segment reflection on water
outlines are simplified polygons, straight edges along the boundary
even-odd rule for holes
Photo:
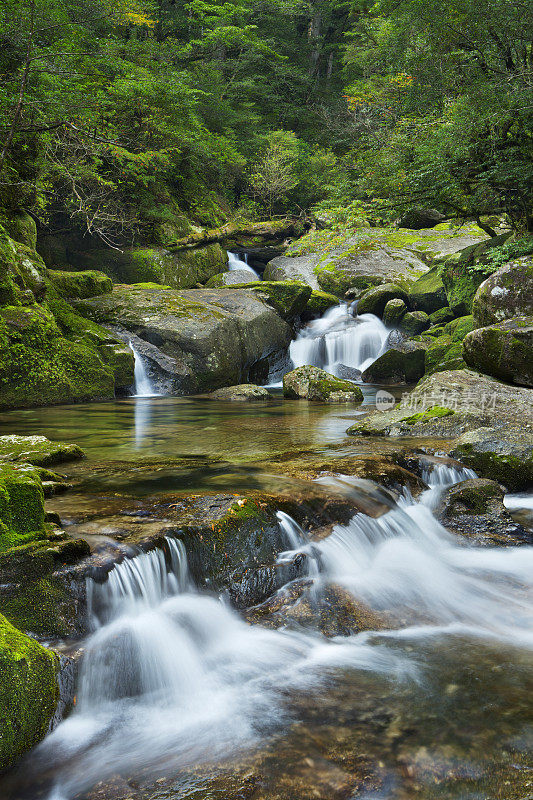
[[[285,401],[279,397],[268,403],[224,403],[175,397],[154,397],[150,398],[129,398],[119,401],[14,411],[0,414],[0,428],[4,434],[44,435],[53,440],[74,442],[80,445],[91,459],[116,459],[131,460],[199,455],[235,461],[266,457],[290,449],[319,447],[340,442],[348,426],[361,414],[358,406],[313,404],[305,401]]]

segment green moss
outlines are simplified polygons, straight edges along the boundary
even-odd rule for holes
[[[4,617],[0,616],[0,771],[4,770],[43,738],[47,731],[59,698],[58,680],[59,660],[57,656],[17,630]]]
[[[2,225],[9,236],[14,240],[30,248],[35,249],[37,238],[37,229],[35,221],[31,215],[23,209],[8,212],[5,210],[0,211],[0,225]]]
[[[440,418],[452,415],[455,412],[445,407],[433,406],[424,411],[415,414],[409,417],[403,419],[403,422],[409,425],[414,425],[418,423],[423,423],[428,422],[436,418]]]
[[[312,290],[311,294],[308,301],[306,310],[311,314],[315,314],[320,316],[324,314],[330,307],[338,305],[338,298],[334,295],[330,293],[318,290]]]
[[[386,305],[389,301],[397,299],[407,302],[407,294],[399,285],[392,283],[384,283],[373,288],[366,290],[359,300],[357,306],[357,310],[358,314],[371,313],[377,316],[382,317]]]
[[[77,445],[51,441],[43,436],[29,436],[7,435],[0,437],[0,459],[4,461],[31,464],[35,466],[44,467],[66,462],[84,457],[84,453]]]
[[[56,290],[61,297],[69,297],[84,298],[101,295],[112,291],[113,285],[111,279],[102,272],[91,270],[76,272],[48,270],[48,274]]]
[[[438,310],[447,305],[447,301],[445,289],[443,282],[440,276],[440,267],[434,266],[426,273],[417,279],[409,291],[409,301],[412,307],[416,310],[424,311],[429,314]]]
[[[446,324],[444,329],[446,334],[448,334],[453,342],[462,342],[466,335],[472,331],[474,327],[472,315],[467,315],[458,318]]]
[[[310,287],[300,282],[286,281],[263,281],[259,282],[245,283],[230,286],[231,290],[236,289],[247,289],[252,291],[260,297],[264,298],[268,304],[274,308],[280,315],[283,319],[290,319],[302,313],[306,307],[312,291]]]
[[[334,394],[351,395],[357,401],[362,401],[363,395],[359,387],[349,381],[339,379],[321,369],[311,366],[301,366],[283,376],[283,392],[285,397],[293,399],[302,398],[317,401],[327,401]]]
[[[444,324],[453,320],[454,316],[450,308],[446,306],[430,314],[430,318],[432,325],[436,325],[435,326]]]

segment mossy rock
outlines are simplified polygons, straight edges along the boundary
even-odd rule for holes
[[[411,287],[409,293],[409,303],[414,310],[424,311],[429,315],[448,305],[445,288],[442,280],[440,276],[440,266],[433,266],[430,270],[419,278]]]
[[[454,319],[454,315],[450,308],[447,306],[437,310],[429,315],[432,326],[437,326],[445,324],[453,320]]]
[[[398,324],[398,328],[409,337],[415,336],[421,333],[431,326],[430,320],[428,315],[422,311],[408,311],[401,319]]]
[[[500,482],[512,490],[530,489],[533,482],[533,449],[530,444],[531,438],[515,443],[509,436],[509,430],[504,431],[488,426],[481,426],[465,431],[455,442],[450,454],[486,478]]]
[[[493,377],[528,387],[533,387],[533,316],[513,319],[498,324],[477,329],[467,335],[463,343],[463,349],[464,359],[469,366]]]
[[[61,442],[53,442],[43,436],[38,435],[32,436],[10,435],[0,436],[0,461],[27,463],[37,466],[46,467],[82,458],[85,456],[81,448],[74,444],[69,444]]]
[[[271,399],[271,395],[264,387],[253,384],[241,384],[235,386],[225,387],[217,390],[209,394],[208,398],[212,400],[236,402],[244,402],[267,401]]]
[[[475,320],[476,327],[483,327],[521,316],[529,316],[533,311],[533,255],[525,256],[509,262],[499,269],[479,286],[473,301],[472,309]],[[533,236],[531,236],[531,249],[533,254]]]
[[[425,354],[427,347],[426,342],[406,340],[400,344],[394,346],[378,357],[363,373],[362,377],[365,382],[379,384],[408,384],[415,383],[423,376],[425,367]]]
[[[462,342],[467,334],[468,334],[474,329],[474,323],[472,315],[467,315],[455,319],[451,321],[444,326],[444,333],[450,336],[453,342]]]
[[[37,239],[37,229],[35,220],[27,211],[21,209],[14,211],[0,210],[0,225],[2,225],[10,238],[22,244],[31,249],[35,250]]]
[[[425,373],[429,375],[434,372],[455,369],[461,369],[466,366],[462,354],[462,342],[454,342],[450,335],[445,334],[436,338],[434,343],[430,345],[426,351],[425,360]]]
[[[59,700],[58,676],[59,672],[59,657],[13,627],[4,617],[0,615],[0,772],[4,771],[45,736]]]
[[[0,551],[44,536],[44,497],[42,484],[38,470],[29,465],[13,465],[0,462]]]
[[[89,270],[77,272],[64,271],[60,270],[48,270],[48,274],[56,290],[61,297],[68,298],[86,298],[108,293],[112,291],[113,285],[112,281],[105,273],[94,270]]]
[[[303,399],[326,402],[361,402],[363,398],[361,390],[351,382],[339,379],[319,368],[311,366],[301,366],[283,376],[283,392],[285,397],[292,399]]]
[[[47,280],[47,271],[43,261],[34,250],[10,238],[4,229],[0,224],[0,305],[18,305],[22,302],[32,303],[43,298],[46,292]]]
[[[319,290],[313,289],[307,303],[306,311],[311,314],[321,316],[330,308],[338,305],[339,301],[337,297],[330,293]]]
[[[403,300],[398,298],[399,299],[393,299],[387,302],[383,312],[383,323],[390,328],[398,328],[403,318],[408,311],[408,307]]]
[[[497,265],[492,263],[491,255],[495,248],[501,247],[509,237],[508,233],[478,244],[470,246],[439,261],[438,266],[439,272],[446,291],[447,301],[455,316],[463,316],[471,313],[473,300],[478,288],[488,276],[497,269]]]
[[[364,292],[358,301],[357,308],[358,314],[371,313],[381,318],[384,312],[385,307],[389,301],[399,299],[406,303],[407,301],[407,292],[395,283],[385,283],[368,290]]]

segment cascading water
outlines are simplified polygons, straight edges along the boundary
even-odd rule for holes
[[[363,371],[384,351],[389,331],[377,317],[371,314],[364,314],[358,317],[353,317],[349,305],[342,304],[328,310],[320,319],[314,320],[304,327],[290,346],[289,355],[295,367],[306,365],[317,366],[332,374],[345,377],[340,369],[342,366]]]
[[[260,275],[248,264],[247,260],[247,256],[245,254],[245,260],[241,259],[237,253],[228,252],[228,267],[229,271],[243,270],[251,272],[257,280],[261,280]]]
[[[419,675],[415,649],[398,647],[400,640],[460,635],[511,642],[518,647],[533,647],[531,628],[533,605],[526,592],[533,587],[533,547],[476,548],[456,539],[440,525],[432,514],[435,498],[445,486],[470,476],[469,471],[440,464],[427,475],[430,488],[415,502],[407,493],[391,511],[376,519],[357,513],[348,525],[336,525],[329,537],[313,543],[292,518],[280,511],[277,518],[289,542],[316,564],[312,590],[313,602],[331,582],[346,588],[357,600],[402,620],[397,629],[324,640],[314,631],[272,630],[247,624],[218,599],[191,590],[187,576],[185,552],[175,540],[167,539],[168,555],[156,550],[116,565],[103,585],[91,587],[91,602],[97,629],[86,644],[76,710],[32,754],[33,767],[52,770],[55,778],[47,800],[68,800],[116,772],[129,775],[181,769],[207,759],[214,761],[249,746],[284,721],[279,695],[290,696],[291,690],[315,692],[323,679],[330,681],[336,670],[369,670],[395,677]]]
[[[134,382],[133,397],[151,397],[158,396],[158,393],[148,375],[142,358],[130,340],[129,346],[133,353],[134,357]]]

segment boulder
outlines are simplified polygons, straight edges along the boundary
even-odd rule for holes
[[[413,384],[422,377],[424,373],[425,352],[427,347],[426,343],[419,341],[406,340],[395,345],[377,358],[362,374],[362,380],[368,383],[385,384]]]
[[[209,394],[208,398],[212,400],[225,401],[242,401],[246,402],[257,401],[263,401],[271,399],[271,395],[264,387],[253,384],[240,384],[240,385],[221,388]]]
[[[402,403],[390,412],[374,411],[347,431],[353,435],[386,436],[403,436],[429,438],[436,437],[453,441],[446,446],[451,455],[484,477],[499,481],[513,489],[527,488],[533,481],[533,398],[531,390],[509,385],[467,369],[436,372],[424,378],[411,393],[402,397]]]
[[[496,271],[496,264],[492,261],[492,257],[509,237],[507,233],[469,247],[438,260],[438,267],[446,292],[447,301],[455,316],[471,314],[473,300],[479,286],[491,272]]]
[[[441,496],[435,512],[437,519],[448,529],[454,533],[468,538],[471,543],[480,546],[512,546],[522,543],[532,543],[533,534],[515,521],[507,511],[503,502],[504,490],[497,482],[487,479],[475,478],[463,481],[445,490]]]
[[[4,771],[26,752],[39,742],[47,733],[59,700],[59,689],[58,680],[60,665],[58,656],[12,626],[4,616],[0,616],[0,773]]]
[[[311,293],[310,287],[301,283],[292,281],[281,282],[261,281],[242,283],[233,286],[234,289],[246,289],[253,292],[266,303],[276,310],[283,319],[291,320],[303,313],[307,306]]]
[[[177,394],[194,394],[244,382],[252,371],[288,346],[292,338],[292,329],[263,298],[265,293],[257,293],[252,289],[209,289],[178,291],[154,284],[142,284],[133,286],[116,285],[111,294],[76,302],[77,307],[87,316],[100,323],[119,326],[126,331],[133,333],[159,351],[166,360],[168,372],[172,379],[171,390]],[[296,290],[292,298],[300,296]]]
[[[318,263],[318,255],[307,255],[291,257],[281,256],[272,259],[267,265],[263,274],[263,279],[267,281],[300,281],[311,287],[314,291],[320,288],[315,272],[315,269]]]
[[[533,316],[512,319],[496,324],[474,330],[465,337],[463,343],[463,349],[464,359],[469,366],[493,377],[516,384],[533,387]]]
[[[448,306],[445,306],[430,314],[430,320],[433,325],[441,325],[451,321],[454,319],[454,314]]]
[[[402,318],[398,324],[398,328],[409,337],[415,336],[430,327],[430,320],[428,315],[422,311],[414,311],[412,312],[407,312]]]
[[[218,287],[231,286],[245,284],[249,284],[255,282],[260,282],[260,278],[256,278],[251,271],[242,269],[244,270],[232,270],[218,274],[210,278],[206,283],[206,287]]]
[[[409,303],[413,309],[423,311],[430,314],[448,305],[445,288],[440,275],[440,266],[433,266],[430,270],[420,277],[411,287],[409,291]]]
[[[398,227],[414,230],[433,228],[445,220],[445,215],[434,209],[413,209],[405,214],[398,222]]]
[[[473,300],[472,311],[477,327],[483,327],[521,316],[528,316],[533,314],[533,257],[527,256],[503,266],[481,284],[478,289]]]
[[[461,342],[455,342],[450,335],[445,334],[436,337],[426,350],[425,359],[425,374],[428,375],[438,371],[457,369],[461,369],[467,366],[463,358],[463,347]]]
[[[406,303],[407,299],[407,293],[398,285],[391,283],[385,283],[367,290],[361,296],[357,304],[357,314],[371,313],[381,318],[383,315],[385,307],[389,301],[398,299]]]
[[[24,463],[45,467],[83,458],[85,453],[76,445],[60,442],[54,442],[41,435],[28,436],[12,435],[0,436],[0,461]]]
[[[12,239],[20,243],[33,250],[35,250],[37,239],[37,229],[35,220],[28,212],[23,209],[13,210],[0,212],[0,223]]]
[[[389,300],[386,305],[383,312],[383,323],[388,327],[394,328],[398,327],[408,310],[407,306],[403,299],[395,299]]]
[[[60,270],[48,270],[48,275],[54,287],[59,295],[65,298],[86,298],[111,292],[113,285],[112,281],[105,273],[94,270],[89,270],[77,272],[64,271]]]
[[[315,289],[313,289],[309,298],[305,311],[306,317],[310,318],[314,316],[321,316],[330,308],[339,304],[339,300],[335,295]]]
[[[82,250],[70,249],[67,252],[69,263],[85,269],[100,270],[110,277],[114,282],[121,283],[155,282],[175,288],[189,288],[205,282],[211,277],[227,270],[227,253],[217,242],[200,246],[168,249],[151,245],[130,247],[119,250],[108,248]]]
[[[283,392],[285,397],[293,399],[304,399],[327,402],[361,402],[363,398],[362,392],[358,387],[347,381],[339,379],[317,367],[309,366],[301,366],[286,374],[283,379]]]

